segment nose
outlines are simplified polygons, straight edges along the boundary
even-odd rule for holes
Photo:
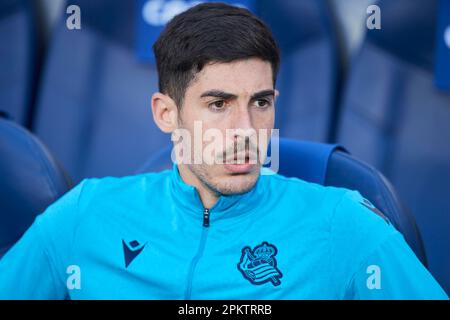
[[[253,120],[251,115],[250,108],[246,105],[240,105],[235,108],[231,121],[230,126],[233,131],[233,138],[235,146],[239,146],[239,148],[252,148],[257,144],[256,138],[257,134],[254,128]],[[249,151],[256,152],[252,149]]]
[[[231,128],[236,129],[242,129],[244,130],[249,129],[253,129],[253,125],[252,118],[250,112],[250,111],[247,105],[241,105],[240,103],[240,105],[236,107],[233,113],[233,116],[231,120]]]

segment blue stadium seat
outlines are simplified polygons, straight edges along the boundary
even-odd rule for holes
[[[338,145],[299,141],[280,137],[279,144],[279,174],[290,177],[296,177],[306,181],[328,186],[340,187],[358,191],[367,199],[387,216],[394,226],[404,235],[405,239],[424,265],[427,266],[427,260],[420,233],[413,217],[402,205],[394,189],[385,177],[372,167],[353,157],[344,149]],[[153,156],[142,166],[138,173],[149,172],[157,172],[171,168],[171,147],[167,147]]]
[[[33,101],[36,80],[36,76],[39,53],[39,48],[36,18],[36,12],[32,1],[24,0],[2,0],[0,3],[0,38],[2,43],[0,47],[0,111],[6,112],[16,122],[23,125],[28,125]]]
[[[45,210],[48,205],[55,201],[63,194],[70,189],[72,185],[70,180],[43,144],[28,131],[16,123],[0,117],[0,221],[0,258],[17,241],[33,222],[36,216]]]
[[[135,1],[85,0],[70,1],[70,5],[78,5],[81,10],[81,30],[66,28],[66,19],[70,15],[62,14],[60,22],[55,28],[51,46],[47,59],[34,122],[33,130],[60,160],[76,183],[86,177],[99,177],[109,175],[119,176],[129,174],[154,151],[167,144],[169,137],[163,135],[153,122],[151,110],[151,94],[157,90],[157,73],[154,65],[140,63],[135,56]]]
[[[368,30],[361,49],[354,61],[346,86],[342,107],[342,117],[337,141],[347,146],[357,157],[373,165],[387,176],[414,214],[422,233],[429,263],[430,270],[444,288],[450,293],[450,196],[450,92],[442,90],[434,84],[434,73],[436,40],[441,41],[441,35],[437,36],[437,17],[439,13],[437,0],[382,0],[377,3],[381,10],[381,30]]]
[[[280,94],[277,104],[275,127],[280,129],[280,136],[304,140],[310,140],[324,142],[330,141],[334,134],[335,115],[338,111],[336,107],[338,82],[340,75],[340,57],[332,12],[327,0],[285,0],[281,1],[263,0],[258,2],[258,10],[261,17],[271,28],[280,46],[282,54],[282,60],[280,72],[277,84]]]

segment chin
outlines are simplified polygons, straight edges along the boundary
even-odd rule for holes
[[[236,175],[236,174],[231,175],[227,174],[216,183],[216,190],[220,193],[224,195],[228,195],[241,194],[248,192],[254,187],[259,176],[258,172],[251,172],[249,173]]]

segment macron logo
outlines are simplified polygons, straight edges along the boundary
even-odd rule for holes
[[[146,243],[142,245],[136,240],[134,240],[128,243],[123,240],[122,240],[125,262],[125,267],[128,268],[128,267],[133,260],[141,253],[144,248],[146,244]]]

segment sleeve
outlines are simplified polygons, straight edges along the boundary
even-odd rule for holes
[[[335,275],[335,280],[341,293],[340,297],[346,299],[447,299],[447,295],[419,260],[406,242],[402,234],[397,231],[384,214],[365,199],[356,191],[347,191],[336,208],[332,222],[331,252]]]
[[[393,234],[376,248],[363,262],[352,279],[347,290],[348,299],[383,299],[388,300],[397,299],[420,300],[424,299],[433,300],[448,299],[447,295],[428,271],[421,263],[400,234]]]
[[[65,299],[67,294],[66,281],[66,270],[74,232],[75,220],[77,219],[78,203],[83,181],[46,209],[42,214],[37,217],[32,225],[21,238],[6,254],[0,261],[0,299]]]

